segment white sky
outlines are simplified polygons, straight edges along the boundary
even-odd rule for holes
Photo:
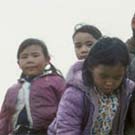
[[[44,41],[47,45],[52,58],[52,62],[63,72],[64,76],[72,63],[73,64],[76,58],[74,51],[72,40],[73,29],[75,24],[82,22],[94,25],[100,29],[104,35],[112,36],[116,36],[120,38],[124,41],[131,36],[131,31],[130,22],[134,12],[135,12],[135,0],[0,0],[0,43],[1,41],[0,50],[0,59],[1,63],[0,76],[0,105],[2,104],[7,88],[11,86],[18,78],[21,72],[16,63],[16,53],[19,45],[24,39],[32,37],[34,38],[38,38]]]

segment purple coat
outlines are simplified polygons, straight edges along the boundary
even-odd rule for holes
[[[38,129],[40,128],[43,129],[47,130],[48,125],[51,123],[54,118],[56,114],[57,108],[61,97],[65,89],[65,80],[61,77],[58,75],[54,75],[56,74],[52,75],[49,75],[43,76],[31,82],[30,95],[30,106],[33,123],[33,128]],[[8,90],[6,94],[5,99],[2,106],[1,110],[0,119],[0,135],[7,135],[12,132],[12,123],[11,121],[13,113],[14,115],[17,100],[17,96],[19,91],[22,86],[22,84],[23,83],[19,82],[10,88]]]
[[[81,70],[83,62],[77,62],[71,69],[71,70],[68,75],[67,80],[67,88],[60,102],[56,118],[55,119],[51,124],[49,127],[48,131],[48,135],[90,135],[91,133],[92,126],[93,122],[93,120],[95,120],[98,113],[97,101],[98,101],[97,97],[95,94],[94,90],[90,89],[83,85],[82,78],[82,74]],[[124,126],[124,122],[126,115],[126,114],[133,89],[135,86],[135,84],[131,81],[127,79],[126,84],[126,89],[123,88],[120,93],[119,96],[120,107],[114,119],[112,129],[112,135],[123,135]],[[84,109],[85,111],[84,100],[84,95],[88,99],[89,111],[88,121],[84,129],[83,131],[82,129],[82,123],[85,116],[86,115]]]

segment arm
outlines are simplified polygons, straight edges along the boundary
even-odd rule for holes
[[[53,103],[52,104],[54,105],[50,107],[50,111],[48,107],[46,108],[47,114],[46,112],[47,120],[46,118],[47,128],[48,126],[56,116],[57,111],[60,100],[65,90],[66,84],[64,78],[63,78],[58,75],[57,75],[53,77],[51,77],[51,81],[49,81],[50,84],[48,88],[48,91],[51,92],[49,96],[48,94],[48,99],[49,97],[48,101],[51,102],[47,104]]]
[[[132,95],[131,102],[129,108],[130,110],[131,108],[131,119],[132,121],[131,122],[134,128],[134,132],[135,130],[135,88],[134,91]]]
[[[54,90],[54,92],[58,101],[58,104],[65,90],[66,86],[66,84],[64,78],[63,78],[58,75],[57,75],[52,79],[53,81],[52,85],[54,86],[52,86]]]
[[[126,123],[125,128],[125,135],[134,135],[135,133],[135,90],[132,95],[132,96],[129,106],[126,120],[125,125]]]
[[[64,94],[60,102],[57,114],[57,129],[56,134],[59,135],[81,135],[82,133],[81,129],[81,125],[83,114],[82,109],[83,111],[83,93],[79,90],[75,89],[71,87],[67,89]]]
[[[6,95],[1,109],[0,116],[0,135],[8,135],[9,131],[9,123],[10,123],[9,119],[10,113],[7,106],[7,102],[6,98],[7,100],[7,95]]]

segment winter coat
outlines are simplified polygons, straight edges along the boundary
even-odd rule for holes
[[[82,73],[81,71],[83,62],[79,62],[72,67],[72,71],[69,72],[70,74],[67,79],[67,88],[60,102],[57,114],[55,119],[51,124],[48,129],[48,135],[90,135],[92,130],[93,122],[96,118],[98,114],[98,99],[93,89],[87,88],[89,87],[84,86],[82,78]],[[123,135],[124,129],[124,123],[129,104],[133,89],[135,86],[135,84],[131,81],[127,79],[126,82],[126,88],[123,87],[120,91],[119,94],[120,99],[119,100],[120,106],[113,121],[112,130],[112,135]],[[87,117],[86,125],[85,123],[83,123],[85,118]],[[87,106],[86,103],[86,98],[87,100]],[[89,113],[88,115],[86,114]]]
[[[47,130],[48,125],[51,123],[54,118],[56,114],[57,108],[61,97],[65,89],[65,80],[60,76],[56,74],[49,74],[51,75],[46,75],[34,80],[32,80],[31,84],[29,101],[30,103],[31,116],[33,121],[33,128],[36,129],[43,129]],[[11,128],[13,127],[12,122],[12,117],[15,112],[17,100],[17,97],[18,93],[22,86],[24,82],[20,81],[18,81],[17,84],[16,84],[9,88],[7,92],[1,109],[0,120],[0,135],[7,135],[12,132],[13,129]]]

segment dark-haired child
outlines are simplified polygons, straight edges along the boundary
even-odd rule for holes
[[[74,45],[76,55],[78,60],[84,59],[86,58],[93,44],[101,37],[102,37],[102,34],[98,28],[93,25],[85,24],[77,24],[76,26],[75,24],[73,36],[72,37]]]
[[[0,122],[0,135],[6,135],[10,134],[15,135],[45,135],[49,124],[51,123],[55,116],[57,110],[58,104],[63,93],[65,88],[65,80],[55,67],[51,64],[48,50],[44,42],[40,40],[32,38],[23,41],[19,47],[17,54],[17,56],[18,64],[22,71],[22,74],[20,78],[16,84],[9,88],[7,92],[1,109]]]
[[[101,32],[96,26],[87,24],[76,24],[74,28],[74,32],[72,36],[72,38],[73,40],[75,53],[78,60],[85,60],[83,59],[87,58],[87,56],[91,48],[96,41],[102,37],[102,33]],[[68,76],[72,70],[73,67],[71,66],[67,74],[66,79],[68,79]]]
[[[70,77],[67,82],[67,88],[60,102],[57,113],[56,118],[51,124],[48,129],[48,135],[124,135],[124,124],[127,111],[132,93],[135,86],[135,83],[130,80],[126,78],[126,70],[129,63],[129,56],[126,44],[117,38],[104,37],[99,39],[91,49],[91,50],[84,62],[82,61],[77,62],[72,69],[73,70],[69,76]]]

